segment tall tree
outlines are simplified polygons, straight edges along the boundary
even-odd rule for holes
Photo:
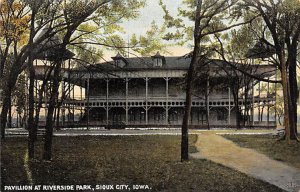
[[[137,10],[144,5],[144,0],[128,0],[124,1],[118,0],[113,1],[109,0],[97,1],[67,1],[61,0],[39,1],[15,1],[6,1],[8,9],[4,9],[1,13],[4,17],[6,22],[12,24],[16,23],[9,20],[7,15],[12,14],[8,11],[13,11],[18,8],[12,6],[11,2],[23,5],[19,9],[23,11],[21,15],[27,19],[24,25],[22,21],[23,32],[27,37],[25,41],[16,40],[12,42],[14,60],[11,68],[4,83],[10,84],[13,88],[19,75],[26,67],[30,75],[30,86],[29,91],[30,101],[30,112],[28,122],[28,126],[30,134],[28,143],[30,158],[34,157],[34,143],[36,136],[37,122],[33,119],[34,112],[33,83],[35,78],[33,64],[33,60],[38,59],[52,60],[56,65],[53,65],[52,92],[50,98],[46,129],[45,146],[44,159],[51,159],[51,150],[53,123],[52,123],[58,90],[60,79],[61,68],[67,48],[72,47],[77,47],[82,48],[81,45],[85,48],[86,45],[95,45],[110,47],[118,47],[113,38],[119,38],[113,34],[121,30],[119,23],[125,19],[135,18],[138,14]],[[1,135],[4,139],[4,132],[6,124],[7,116],[12,90],[9,89],[4,91],[3,100],[3,105],[1,113]],[[5,33],[7,39],[11,33]],[[18,29],[18,35],[13,36],[20,37],[20,33]],[[111,43],[106,40],[112,39]],[[1,63],[3,57],[1,52]],[[39,113],[37,109],[36,118]]]
[[[30,19],[29,15],[27,15],[28,11],[26,8],[26,3],[17,1],[9,1],[5,0],[0,2],[0,39],[1,43],[0,48],[0,76],[2,92],[2,108],[0,120],[1,133],[1,137],[4,138],[6,122],[7,122],[7,114],[11,106],[11,95],[17,80],[17,78],[21,71],[21,67],[16,67],[15,63],[25,63],[25,59],[19,58],[19,50],[23,47],[26,42],[28,38],[28,23]],[[4,69],[9,65],[9,69],[4,75]]]
[[[175,33],[167,33],[164,39],[173,40],[177,40],[181,43],[185,43],[193,40],[193,51],[191,55],[191,63],[187,74],[186,99],[186,103],[182,126],[181,160],[183,161],[188,160],[188,131],[191,108],[192,82],[194,78],[195,68],[196,65],[201,65],[204,63],[198,62],[208,57],[208,56],[211,51],[211,48],[207,42],[208,42],[213,34],[220,33],[242,24],[238,22],[232,22],[228,23],[228,19],[235,19],[236,16],[233,8],[237,2],[236,0],[231,1],[225,0],[187,0],[183,1],[187,8],[187,9],[179,8],[179,18],[175,18],[169,14],[169,12],[161,0],[160,4],[165,13],[164,18],[169,28],[173,27],[177,29]],[[194,24],[194,26],[187,26],[183,20],[190,19]]]
[[[291,139],[297,139],[297,112],[296,97],[298,88],[297,87],[297,77],[296,73],[297,63],[297,52],[300,34],[300,1],[296,0],[287,0],[279,1],[271,0],[267,1],[257,0],[243,0],[242,6],[246,6],[250,12],[258,12],[261,16],[267,28],[266,33],[271,34],[269,39],[265,36],[261,37],[266,44],[273,45],[277,59],[274,63],[280,71],[281,75],[281,82],[283,90],[284,106],[285,139],[288,141]]]
[[[107,19],[108,23],[101,23],[105,26],[112,25],[117,21],[121,19],[126,19],[131,18],[137,16],[131,12],[143,5],[143,2],[138,1],[134,0],[129,0],[127,1],[110,1],[96,2],[92,1],[87,4],[83,2],[74,1],[70,3],[64,11],[65,19],[68,23],[70,20],[72,24],[68,25],[64,34],[63,35],[62,42],[59,46],[57,51],[61,53],[66,53],[67,45],[72,45],[86,43],[92,43],[91,41],[85,42],[76,43],[78,36],[82,37],[83,35],[81,30],[79,34],[74,32],[81,24],[91,20],[100,19]],[[58,94],[59,83],[61,80],[61,69],[63,61],[64,54],[62,58],[57,57],[53,60],[56,64],[54,68],[53,75],[53,83],[52,92],[50,97],[47,117],[46,122],[46,131],[44,148],[43,159],[47,160],[51,160],[52,156],[52,146],[53,124],[54,109],[56,105],[56,101]],[[99,42],[93,44],[108,46],[113,47],[121,47],[120,45],[116,44],[115,45],[116,41],[111,41],[114,43],[112,45],[107,42],[103,43]],[[108,12],[106,16],[102,13],[107,11],[108,8],[115,13]],[[116,30],[110,29],[114,31]]]

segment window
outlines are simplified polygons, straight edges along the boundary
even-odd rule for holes
[[[115,66],[121,68],[122,68],[126,65],[124,61],[121,59],[116,59],[115,62]]]
[[[163,63],[161,58],[155,58],[154,61],[154,67],[162,67],[162,65]]]
[[[116,67],[119,68],[117,67],[121,68],[125,67],[126,63],[125,57],[124,59],[123,57],[120,53],[116,53],[118,54],[114,57],[111,58],[114,60],[115,67]]]
[[[162,67],[165,62],[165,60],[164,56],[160,55],[160,54],[158,51],[153,57],[152,55],[153,63],[153,67]]]

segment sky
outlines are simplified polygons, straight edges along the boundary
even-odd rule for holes
[[[163,19],[164,13],[162,9],[159,5],[159,0],[147,0],[146,2],[146,6],[142,9],[140,11],[140,16],[138,19],[129,21],[124,23],[122,26],[126,28],[127,32],[131,35],[131,34],[136,33],[137,35],[141,35],[145,33],[150,27],[151,22],[154,21],[158,24],[159,24],[163,23]],[[176,15],[177,11],[177,9],[181,4],[182,0],[166,0],[162,1],[164,2],[172,15]]]
[[[163,23],[163,19],[164,13],[162,9],[159,5],[159,0],[146,0],[146,6],[140,10],[140,15],[137,19],[133,20],[127,21],[121,24],[124,28],[126,32],[126,36],[130,37],[131,35],[136,34],[137,36],[142,35],[144,35],[149,28],[150,30],[150,26],[153,20],[159,26]],[[186,47],[174,46],[172,46],[167,48],[167,53],[164,54],[167,56],[180,56],[184,55],[189,52],[190,52],[190,49]],[[181,6],[182,4],[182,0],[163,0],[164,3],[167,7],[171,15],[176,16],[177,12],[177,8]],[[116,53],[109,53],[109,55],[114,54]]]

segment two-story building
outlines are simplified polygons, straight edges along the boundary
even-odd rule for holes
[[[69,126],[74,124],[92,126],[105,126],[109,125],[113,126],[130,127],[177,127],[181,125],[185,104],[185,76],[189,67],[191,59],[183,57],[164,57],[158,53],[151,57],[146,57],[126,58],[118,54],[111,61],[99,64],[65,70],[63,78],[64,82],[80,88],[81,92],[80,96],[74,97],[74,93],[68,93],[69,97],[65,99],[61,110],[67,111],[73,110],[73,116],[77,113],[79,117],[76,119],[73,117],[73,122],[64,118],[62,125]],[[244,70],[250,74],[265,78],[269,78],[275,75],[275,69],[269,65],[244,65],[235,63],[234,66],[238,68],[234,70],[232,65],[220,60],[208,60],[204,66],[206,71],[209,67],[208,74],[209,78],[205,85],[194,85],[190,123],[194,127],[207,127],[208,119],[211,127],[235,127],[237,123],[237,116],[241,120],[241,124],[247,126],[275,126],[275,120],[274,115],[270,115],[269,110],[275,103],[275,94],[271,93],[267,89],[267,94],[262,94],[258,88],[260,88],[260,82],[254,79],[248,78],[240,71]],[[237,99],[233,94],[233,84],[239,83],[237,90]],[[216,82],[218,78],[220,85],[212,86],[212,82]],[[262,117],[262,110],[268,111]],[[76,89],[68,89],[72,91]]]

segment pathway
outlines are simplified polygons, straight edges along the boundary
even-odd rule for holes
[[[257,152],[254,150],[240,147],[234,143],[220,136],[213,133],[203,133],[200,135],[198,135],[198,139],[196,143],[196,146],[199,152],[190,155],[194,158],[204,158],[223,165],[237,170],[251,176],[264,181],[268,182],[281,188],[287,191],[296,192],[300,192],[300,170],[289,166],[279,161],[273,160],[266,156]]]

